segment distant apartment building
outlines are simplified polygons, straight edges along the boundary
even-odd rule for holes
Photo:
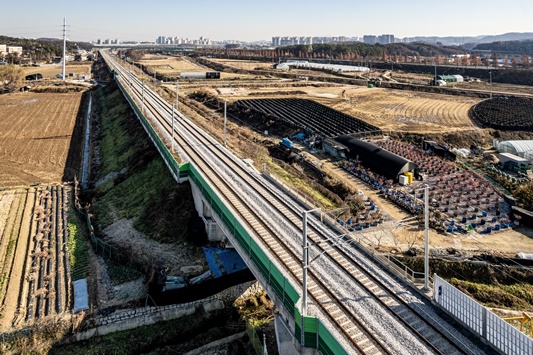
[[[5,45],[0,44],[0,55],[4,55],[7,54],[7,46]]]
[[[395,39],[394,35],[390,34],[383,34],[378,36],[372,35],[364,35],[363,40],[364,44],[374,44],[378,43],[384,45],[386,44],[397,43],[396,39]]]
[[[377,36],[373,35],[364,35],[363,38],[363,42],[366,44],[372,44],[372,45],[377,43]]]
[[[274,47],[290,45],[302,45],[323,44],[332,43],[347,42],[351,39],[345,36],[327,37],[293,36],[276,36],[272,37],[272,41],[271,43]]]
[[[394,35],[390,34],[383,34],[379,36],[378,37],[378,43],[383,45],[388,44],[395,43]]]
[[[160,36],[156,38],[156,44],[163,45],[179,45],[183,44],[202,45],[211,45],[212,43],[211,39],[200,36],[198,39],[194,40],[186,38],[176,37],[172,37]]]

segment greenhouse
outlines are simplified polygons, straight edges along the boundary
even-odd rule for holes
[[[533,157],[533,140],[515,140],[511,141],[504,141],[500,142],[495,146],[500,153],[510,153],[529,160],[532,161]]]
[[[437,80],[441,80],[447,82],[463,82],[464,80],[464,78],[460,75],[438,75],[437,78]]]
[[[290,67],[294,67],[300,69],[317,69],[334,71],[339,72],[361,72],[371,70],[367,67],[357,66],[334,64],[318,63],[314,62],[293,60],[287,60],[285,64]]]
[[[533,163],[533,151],[529,151],[524,153],[524,158],[528,160],[531,163]]]

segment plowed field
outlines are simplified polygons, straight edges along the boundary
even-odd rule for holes
[[[58,185],[0,191],[0,332],[5,331],[12,327],[50,315],[62,313],[71,309],[71,280],[69,268],[67,216],[70,188]]]
[[[30,93],[5,94],[0,96],[0,186],[11,186],[26,185],[38,182],[49,183],[72,179],[72,174],[80,166],[71,159],[79,154],[79,150],[71,148],[77,116],[80,115],[79,122],[83,122],[84,112],[80,112],[82,93]],[[81,128],[76,136],[75,140],[80,139]],[[76,142],[76,146],[80,146],[82,142]]]
[[[298,98],[308,98],[376,126],[385,132],[392,131],[428,133],[435,133],[476,129],[468,114],[469,109],[481,100],[474,98],[378,88],[370,88],[349,86],[337,86],[335,87],[310,87],[284,88],[283,95],[277,95],[276,89],[266,88],[242,89],[238,92],[227,94],[222,96],[231,96],[227,101],[235,101],[240,99],[257,98],[273,98],[280,97],[285,98],[293,91],[298,91]]]

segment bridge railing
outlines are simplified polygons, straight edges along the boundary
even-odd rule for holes
[[[196,168],[193,163],[179,164],[175,159],[154,129],[149,121],[121,83],[119,76],[115,75],[116,82],[140,121],[170,170],[178,182],[187,177],[194,182],[215,213],[220,218],[231,235],[239,244],[241,250],[247,255],[281,301],[287,310],[295,319],[295,337],[301,344],[301,323],[304,322],[304,347],[318,349],[323,355],[343,355],[348,353],[322,322],[315,317],[308,316],[302,317],[297,306],[300,301],[300,295],[289,279],[276,266],[262,248],[250,235]]]

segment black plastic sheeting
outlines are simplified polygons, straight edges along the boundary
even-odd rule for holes
[[[348,156],[354,159],[358,158],[366,166],[376,173],[391,179],[396,179],[401,173],[417,169],[417,165],[414,163],[406,159],[373,144],[350,136],[344,135],[334,139],[345,146],[349,149]]]
[[[211,296],[228,288],[249,281],[255,280],[255,277],[249,269],[245,269],[234,273],[217,278],[208,280],[198,284],[179,289],[167,291],[162,291],[162,285],[153,284],[149,284],[149,291],[148,304],[160,306],[193,301]]]

